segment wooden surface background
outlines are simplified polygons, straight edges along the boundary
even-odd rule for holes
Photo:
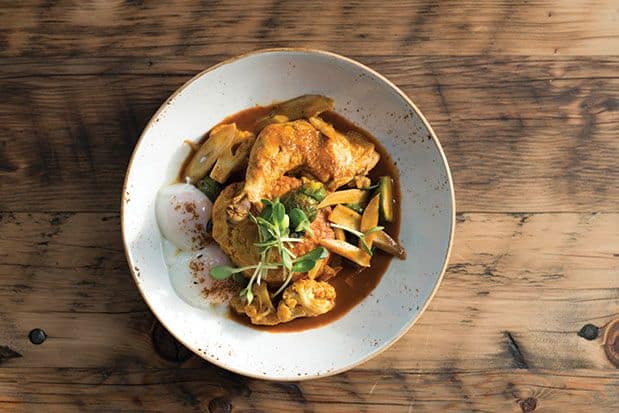
[[[608,325],[619,316],[619,5],[616,0],[582,1],[468,1],[464,2],[258,1],[228,2],[166,1],[0,1],[0,412],[244,412],[427,412],[431,411],[478,412],[611,412],[619,406],[618,331]],[[248,379],[217,368],[177,347],[155,322],[132,281],[123,254],[119,222],[120,195],[127,161],[143,127],[165,98],[195,73],[228,57],[251,50],[280,46],[314,47],[342,53],[375,68],[395,82],[417,103],[439,135],[453,171],[458,209],[455,245],[443,284],[425,314],[396,345],[368,363],[338,376],[308,382],[278,383]],[[36,346],[29,339],[30,331],[44,329],[48,339]]]

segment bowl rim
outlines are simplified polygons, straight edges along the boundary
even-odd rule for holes
[[[120,216],[123,247],[128,266],[140,294],[154,316],[173,337],[199,357],[218,367],[249,378],[271,381],[285,382],[310,380],[332,376],[355,368],[384,352],[403,337],[419,319],[426,310],[439,288],[443,280],[452,250],[456,219],[456,206],[453,180],[447,159],[439,139],[428,121],[413,101],[397,86],[384,76],[371,68],[355,60],[336,53],[319,49],[296,47],[275,47],[258,49],[230,57],[201,71],[192,77],[170,95],[152,116],[144,128],[135,144],[127,166],[122,190]],[[374,75],[398,94],[414,111],[419,117],[430,134],[437,148],[446,171],[446,175],[449,186],[452,210],[451,219],[451,225],[447,247],[439,277],[432,291],[416,316],[405,325],[400,334],[393,338],[376,351],[356,362],[324,373],[305,376],[297,376],[277,377],[261,375],[237,369],[233,366],[225,365],[218,360],[198,351],[174,333],[158,316],[153,306],[147,298],[136,273],[125,233],[125,208],[127,197],[127,185],[129,176],[135,156],[144,137],[151,128],[161,113],[175,97],[204,75],[216,69],[242,59],[255,55],[272,53],[276,52],[300,52],[327,56],[356,66]]]

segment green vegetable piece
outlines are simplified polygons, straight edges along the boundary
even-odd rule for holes
[[[304,213],[307,218],[309,222],[313,222],[317,215],[317,209],[318,201],[311,197],[306,194],[299,191],[293,191],[284,197],[282,201],[287,211],[291,211],[296,208],[300,209]]]
[[[355,204],[346,204],[344,205],[351,209],[360,214],[362,214],[364,210],[364,208],[362,204],[358,203],[353,203]]]
[[[215,201],[222,190],[223,186],[219,183],[208,176],[206,176],[200,180],[194,185],[207,196],[211,202],[215,202]]]
[[[394,218],[394,205],[393,188],[393,184],[392,179],[388,176],[384,176],[379,179],[379,186],[377,190],[380,197],[380,204],[379,202],[381,218],[386,222],[392,222]]]
[[[319,202],[321,202],[327,195],[326,189],[322,183],[318,181],[307,181],[300,187],[299,191],[309,196]]]

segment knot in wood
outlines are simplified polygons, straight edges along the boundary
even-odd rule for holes
[[[208,407],[210,413],[230,413],[232,409],[232,406],[229,400],[223,397],[213,398],[209,403]]]
[[[604,339],[604,343],[603,343],[605,352],[608,359],[615,367],[619,368],[619,319],[616,319],[606,326],[605,330]]]
[[[532,412],[536,409],[537,405],[537,401],[536,398],[530,397],[529,397],[525,399],[520,399],[519,398],[518,403],[523,413],[527,413]]]
[[[593,340],[597,338],[599,333],[599,328],[596,326],[592,324],[585,324],[577,334],[581,337],[586,339],[587,340]]]
[[[46,340],[47,336],[44,330],[43,330],[39,328],[34,328],[36,329],[31,330],[28,337],[31,343],[37,345],[41,344]]]

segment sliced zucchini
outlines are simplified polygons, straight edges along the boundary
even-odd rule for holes
[[[344,226],[355,231],[360,231],[362,216],[353,210],[342,205],[337,205],[329,215],[328,220],[333,223]],[[406,252],[402,246],[384,231],[378,231],[373,239],[373,245],[383,251],[400,259],[406,259]]]
[[[386,222],[392,222],[394,218],[394,207],[393,188],[393,184],[392,179],[388,176],[384,176],[379,179],[379,186],[377,192],[380,197],[380,210],[381,218]]]

